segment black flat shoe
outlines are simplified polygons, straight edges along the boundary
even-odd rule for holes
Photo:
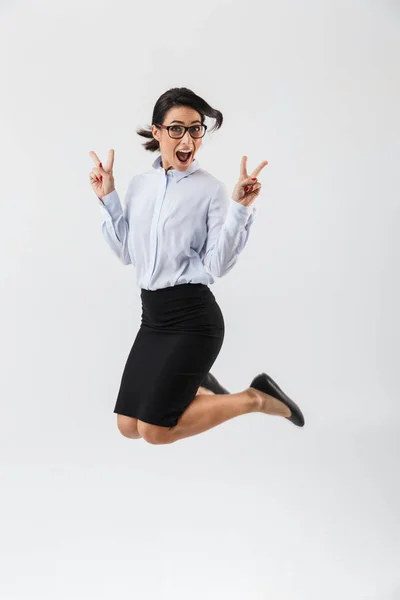
[[[230,392],[225,389],[212,374],[210,371],[204,378],[200,386],[206,388],[206,389],[211,391],[216,394],[229,394]]]
[[[286,418],[299,427],[303,427],[305,423],[304,417],[300,409],[295,402],[293,402],[269,376],[265,373],[261,373],[254,378],[250,385],[250,386],[271,396],[277,399],[287,406],[291,411],[291,416]]]

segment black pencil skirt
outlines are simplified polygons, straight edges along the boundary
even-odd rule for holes
[[[136,418],[147,423],[167,427],[176,425],[181,415],[194,398],[203,379],[210,370],[218,355],[223,343],[225,328],[222,312],[209,286],[198,283],[172,286],[152,291],[141,288],[142,313],[141,324],[126,362],[114,411],[115,413]]]

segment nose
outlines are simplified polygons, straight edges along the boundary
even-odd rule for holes
[[[189,131],[186,131],[184,137],[183,135],[183,139],[190,147],[192,144],[192,139],[190,135]]]

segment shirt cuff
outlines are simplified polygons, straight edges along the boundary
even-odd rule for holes
[[[102,210],[106,210],[106,211],[111,217],[114,221],[123,213],[121,203],[117,191],[113,189],[113,191],[99,199],[99,204]]]
[[[225,223],[228,229],[236,229],[245,227],[250,218],[252,223],[254,216],[257,209],[254,205],[246,206],[232,199],[231,200]]]

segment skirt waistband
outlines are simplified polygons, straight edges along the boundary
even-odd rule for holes
[[[156,290],[148,290],[144,288],[141,288],[141,297],[149,297],[156,295],[165,296],[169,295],[171,296],[175,295],[179,296],[180,295],[184,297],[192,295],[200,292],[206,289],[210,290],[209,286],[201,283],[187,283],[173,286],[169,286],[164,288],[160,288]]]

